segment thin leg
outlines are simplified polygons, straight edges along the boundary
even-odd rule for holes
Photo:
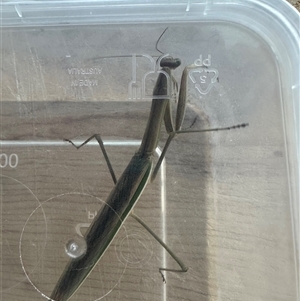
[[[167,105],[165,111],[164,120],[166,131],[168,132],[169,136],[164,147],[161,155],[154,169],[151,178],[151,182],[155,179],[168,148],[170,144],[173,139],[177,134],[206,132],[227,130],[245,127],[250,124],[246,123],[231,126],[222,128],[217,128],[198,130],[180,130],[184,119],[187,99],[187,89],[188,73],[190,69],[194,67],[194,65],[188,65],[184,70],[181,79],[180,89],[179,94],[177,108],[175,123],[175,127],[174,127],[171,114],[170,101]]]
[[[163,279],[163,282],[166,283],[165,277],[162,271],[178,272],[182,272],[183,273],[188,271],[188,269],[184,264],[173,252],[155,233],[151,230],[147,224],[136,215],[133,213],[131,213],[131,216],[136,220],[153,236],[166,250],[177,263],[180,267],[180,269],[160,268],[159,267],[159,272],[161,275]]]
[[[181,80],[180,89],[178,99],[177,109],[175,123],[175,127],[174,127],[172,119],[171,107],[170,102],[168,102],[165,110],[164,119],[165,127],[169,135],[169,136],[165,145],[162,153],[154,169],[151,178],[151,182],[155,179],[168,148],[172,140],[175,136],[180,131],[182,123],[184,118],[187,98],[186,93],[187,95],[187,78],[189,69],[193,67],[193,64],[185,68],[182,75]]]
[[[174,137],[178,134],[198,133],[206,132],[219,131],[235,129],[239,128],[243,128],[249,126],[249,124],[247,123],[242,123],[244,124],[240,124],[222,128],[215,128],[199,130],[181,130],[170,133],[162,152],[154,169],[151,177],[151,181],[153,181],[155,179],[160,167],[163,160],[166,154],[168,148],[170,144]]]
[[[151,182],[153,182],[156,177],[160,167],[164,158],[168,148],[173,138],[175,137],[176,133],[172,132],[174,133],[170,133],[165,145],[161,154],[159,158],[157,163],[156,163],[155,167],[151,176]]]
[[[89,138],[77,147],[72,141],[68,139],[64,139],[64,141],[66,141],[70,143],[75,147],[78,149],[85,145],[90,141],[95,138],[97,141],[100,147],[103,154],[109,170],[113,180],[114,184],[118,183],[111,163],[108,156],[102,139],[100,135],[99,134],[95,134]]]

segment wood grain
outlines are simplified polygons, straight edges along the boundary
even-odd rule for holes
[[[197,300],[201,295],[201,300],[217,300],[217,286],[227,283],[236,286],[235,299],[251,300],[254,289],[271,300],[292,300],[292,243],[290,235],[288,205],[281,201],[285,197],[281,173],[278,167],[278,156],[262,157],[268,150],[256,153],[261,159],[256,167],[245,160],[245,148],[239,156],[231,156],[235,143],[222,146],[222,162],[217,159],[213,162],[211,154],[218,146],[212,144],[209,134],[178,137],[168,153],[166,185],[167,193],[166,213],[162,213],[161,202],[161,185],[159,179],[147,188],[135,211],[161,236],[166,235],[168,243],[191,269],[184,275],[168,274],[168,285],[163,285],[157,268],[163,265],[162,248],[132,218],[127,220],[124,228],[99,265],[72,300],[93,300],[107,293],[113,288],[106,300],[139,300],[161,299],[166,288],[169,300]],[[12,144],[1,151],[19,154],[19,166],[14,169],[5,169],[2,175],[2,214],[3,218],[2,275],[10,275],[2,280],[4,299],[9,300],[41,300],[26,278],[19,259],[19,247],[24,268],[29,278],[42,293],[49,296],[67,259],[64,249],[66,242],[76,236],[76,225],[90,222],[89,217],[103,205],[99,198],[104,201],[113,184],[98,146],[89,146],[78,151],[70,146],[32,146],[16,147]],[[74,136],[78,131],[84,136],[100,127],[106,140],[138,140],[144,127],[149,104],[144,102],[129,105],[125,103],[84,103],[79,109],[78,104],[62,103],[28,102],[21,105],[36,114],[34,118],[18,118],[20,105],[13,102],[2,103],[4,131],[8,140],[21,141],[42,141]],[[136,147],[107,147],[117,175],[121,173]],[[192,123],[196,113],[189,108],[186,121]],[[223,289],[223,294],[228,301],[232,293]],[[74,117],[72,106],[76,106],[80,116]],[[167,264],[174,267],[174,262],[167,256]],[[47,120],[44,115],[45,109],[52,118]],[[239,132],[237,136],[246,138],[246,133]],[[29,132],[36,129],[34,138]],[[221,139],[232,137],[232,132]],[[278,288],[274,293],[274,280]],[[277,161],[276,169],[270,168]],[[263,278],[257,279],[256,274]]]

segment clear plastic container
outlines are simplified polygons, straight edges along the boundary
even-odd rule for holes
[[[189,268],[187,273],[166,273],[166,285],[157,270],[163,266],[177,268],[176,264],[163,248],[139,223],[129,217],[101,260],[86,280],[70,300],[169,300],[294,301],[299,299],[299,13],[286,2],[278,0],[205,0],[193,1],[2,1],[1,6],[1,217],[1,264],[0,299],[7,301],[47,300],[68,261],[77,254],[75,242],[82,243],[81,238],[96,214],[101,208],[114,185],[98,144],[92,142],[78,151],[63,139],[81,141],[96,133],[101,134],[117,177],[122,173],[141,142],[150,110],[153,87],[160,71],[157,60],[163,53],[180,58],[183,64],[172,73],[179,86],[182,72],[187,65],[195,64],[189,73],[187,88],[187,108],[183,128],[195,130],[249,123],[249,127],[228,131],[178,135],[171,144],[159,174],[153,183],[148,184],[134,210]],[[160,141],[154,160],[156,162],[167,136],[163,126]],[[166,95],[173,101],[174,93]]]

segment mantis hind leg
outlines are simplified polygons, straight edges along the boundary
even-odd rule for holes
[[[64,139],[64,141],[66,141],[70,143],[75,147],[78,149],[87,144],[93,139],[96,139],[100,147],[106,162],[112,178],[115,185],[117,182],[117,180],[112,165],[110,161],[107,153],[102,139],[100,135],[99,134],[95,134],[93,135],[78,146],[73,143],[74,142],[68,139]]]
[[[159,243],[170,255],[177,263],[179,265],[180,269],[163,268],[159,268],[159,272],[161,275],[164,283],[166,283],[166,280],[164,275],[162,271],[176,272],[180,272],[183,273],[188,271],[188,269],[185,265],[169,247],[157,236],[145,222],[132,212],[131,215],[131,216],[143,226]]]

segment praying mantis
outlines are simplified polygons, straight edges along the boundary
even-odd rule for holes
[[[141,144],[139,148],[130,161],[119,179],[117,179],[100,135],[96,133],[77,147],[71,140],[64,139],[78,149],[85,145],[92,139],[96,139],[100,147],[115,185],[114,186],[106,201],[106,205],[97,215],[88,229],[84,237],[87,246],[85,254],[81,257],[75,260],[71,259],[66,266],[51,295],[49,300],[60,301],[67,301],[80,287],[110,245],[117,233],[128,216],[131,216],[139,222],[166,250],[178,264],[179,269],[172,269],[165,267],[159,268],[159,272],[162,276],[163,282],[166,282],[163,272],[187,272],[188,268],[185,265],[173,252],[138,216],[133,213],[133,209],[142,194],[144,189],[148,183],[154,181],[171,142],[175,136],[184,134],[226,130],[237,128],[245,127],[249,124],[245,123],[227,127],[198,130],[182,130],[181,127],[184,119],[187,97],[188,72],[196,66],[190,65],[185,68],[182,74],[178,97],[177,111],[174,125],[171,114],[171,104],[169,98],[161,98],[161,96],[168,94],[168,80],[175,81],[172,75],[172,71],[181,65],[180,59],[167,56],[162,56],[159,61],[161,69],[153,91],[153,98],[148,120]],[[168,137],[162,152],[155,166],[154,165],[154,153],[159,141],[159,135],[163,121],[168,135]]]

